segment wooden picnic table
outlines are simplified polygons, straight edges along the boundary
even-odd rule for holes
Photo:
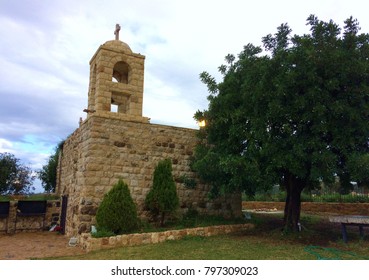
[[[341,225],[341,229],[343,240],[346,244],[348,240],[347,234],[347,230],[346,227],[349,226],[358,226],[359,228],[360,236],[363,237],[364,235],[364,227],[369,227],[369,216],[351,215],[344,215],[342,216],[331,216],[329,217],[329,221],[333,223],[340,223]]]

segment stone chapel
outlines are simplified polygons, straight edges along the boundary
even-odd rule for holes
[[[145,218],[144,203],[146,195],[152,186],[153,173],[158,161],[168,158],[172,160],[173,174],[177,187],[177,191],[180,201],[180,210],[182,214],[190,208],[195,209],[202,214],[230,216],[241,216],[241,193],[232,194],[212,200],[208,197],[209,187],[200,182],[190,168],[191,156],[198,140],[196,136],[197,130],[149,123],[150,119],[142,115],[144,83],[144,68],[145,56],[133,52],[127,44],[119,40],[119,24],[115,32],[115,40],[107,41],[99,47],[90,61],[90,77],[88,95],[88,108],[84,110],[87,114],[86,120],[80,120],[80,125],[65,142],[58,166],[57,193],[62,196],[61,225],[68,236],[74,236],[91,230],[91,226],[95,224],[95,217],[97,209],[105,193],[121,178],[127,183],[141,217]],[[183,182],[183,178],[188,178],[195,182],[195,186],[188,187]]]

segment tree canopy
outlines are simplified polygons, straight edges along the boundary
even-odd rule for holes
[[[0,153],[0,194],[27,194],[34,189],[32,185],[34,178],[31,168],[20,163],[20,160],[12,154],[8,153]]]
[[[46,164],[39,170],[37,172],[38,177],[41,181],[41,183],[46,192],[50,193],[51,192],[55,192],[56,188],[57,180],[57,170],[58,166],[59,156],[62,151],[65,140],[61,140],[55,148],[54,154],[50,155]]]
[[[238,56],[226,55],[226,64],[218,67],[223,79],[218,83],[215,78],[206,72],[200,73],[200,78],[207,86],[210,93],[208,110],[195,113],[196,120],[205,119],[207,125],[200,133],[205,141],[196,148],[194,168],[204,180],[212,184],[214,192],[242,190],[252,195],[257,190],[270,188],[277,183],[284,186],[287,194],[285,212],[286,229],[298,230],[300,211],[300,195],[302,190],[321,181],[332,182],[337,174],[344,182],[365,179],[365,172],[368,168],[369,136],[369,34],[359,34],[360,27],[357,20],[351,17],[346,20],[343,30],[332,21],[325,22],[312,15],[307,18],[307,23],[310,27],[310,33],[301,35],[293,35],[287,23],[280,25],[274,35],[270,34],[262,38],[263,48],[248,43]]]

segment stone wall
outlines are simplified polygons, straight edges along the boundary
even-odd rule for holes
[[[58,189],[59,193],[69,196],[67,215],[66,234],[70,236],[90,231],[91,225],[95,225],[95,215],[98,207],[105,193],[121,178],[128,184],[132,196],[138,207],[139,213],[143,219],[147,214],[144,210],[144,200],[152,185],[154,169],[159,161],[168,158],[172,160],[173,175],[177,185],[177,192],[179,196],[181,213],[192,207],[203,214],[230,216],[241,216],[241,197],[240,193],[212,200],[208,198],[209,187],[201,183],[191,170],[189,165],[197,142],[196,130],[148,123],[146,118],[110,112],[97,112],[88,116],[88,117],[64,144]],[[196,185],[193,189],[189,188],[182,182],[184,177],[195,181]]]
[[[9,210],[9,215],[0,215],[0,233],[6,233],[11,234],[19,232],[26,232],[39,231],[44,230],[50,228],[50,226],[59,222],[60,212],[60,200],[53,200],[51,201],[47,201],[46,208],[46,213],[39,215],[32,215],[28,216],[24,215],[20,215],[18,209],[18,201],[10,201]]]
[[[324,213],[329,214],[352,215],[369,215],[369,203],[328,203],[306,202],[301,202],[301,209],[303,212],[314,213],[318,213],[322,214]],[[254,201],[256,202],[250,201],[244,201],[242,204],[244,210],[249,209],[271,209],[284,210],[285,202],[264,202]]]
[[[88,252],[91,251],[112,248],[149,244],[154,244],[164,242],[168,240],[178,240],[186,236],[210,236],[246,231],[254,228],[254,224],[237,224],[233,225],[224,225],[192,228],[177,230],[172,230],[161,232],[140,233],[120,235],[101,238],[95,238],[91,237],[91,234],[87,233],[82,234],[79,239],[79,243],[82,248]]]

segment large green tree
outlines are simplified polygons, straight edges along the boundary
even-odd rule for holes
[[[35,188],[32,185],[34,178],[33,173],[30,167],[21,164],[20,160],[12,154],[8,153],[0,153],[0,194],[27,194],[31,192]]]
[[[55,192],[56,188],[57,180],[57,171],[59,159],[59,156],[62,151],[65,140],[62,140],[55,148],[54,153],[51,155],[49,157],[46,164],[39,170],[37,172],[38,177],[41,181],[41,183],[46,192],[50,193],[51,192]]]
[[[332,21],[325,22],[312,15],[306,20],[311,29],[308,34],[293,36],[288,24],[281,24],[274,35],[270,34],[262,38],[263,48],[248,44],[237,57],[230,55],[226,56],[226,65],[219,66],[219,70],[223,77],[219,83],[205,71],[199,76],[208,87],[210,93],[208,110],[195,113],[195,119],[205,119],[207,125],[200,133],[204,140],[197,148],[195,155],[194,168],[204,180],[211,183],[215,193],[222,191],[243,190],[252,195],[257,190],[271,188],[275,183],[284,186],[287,192],[284,217],[285,229],[295,231],[299,229],[300,209],[300,198],[302,190],[321,181],[332,182],[337,175],[346,180],[355,180],[354,174],[364,177],[362,170],[369,168],[352,163],[359,162],[364,166],[369,162],[362,156],[368,153],[369,133],[369,34],[359,34],[359,23],[352,17],[346,20],[343,30]]]

